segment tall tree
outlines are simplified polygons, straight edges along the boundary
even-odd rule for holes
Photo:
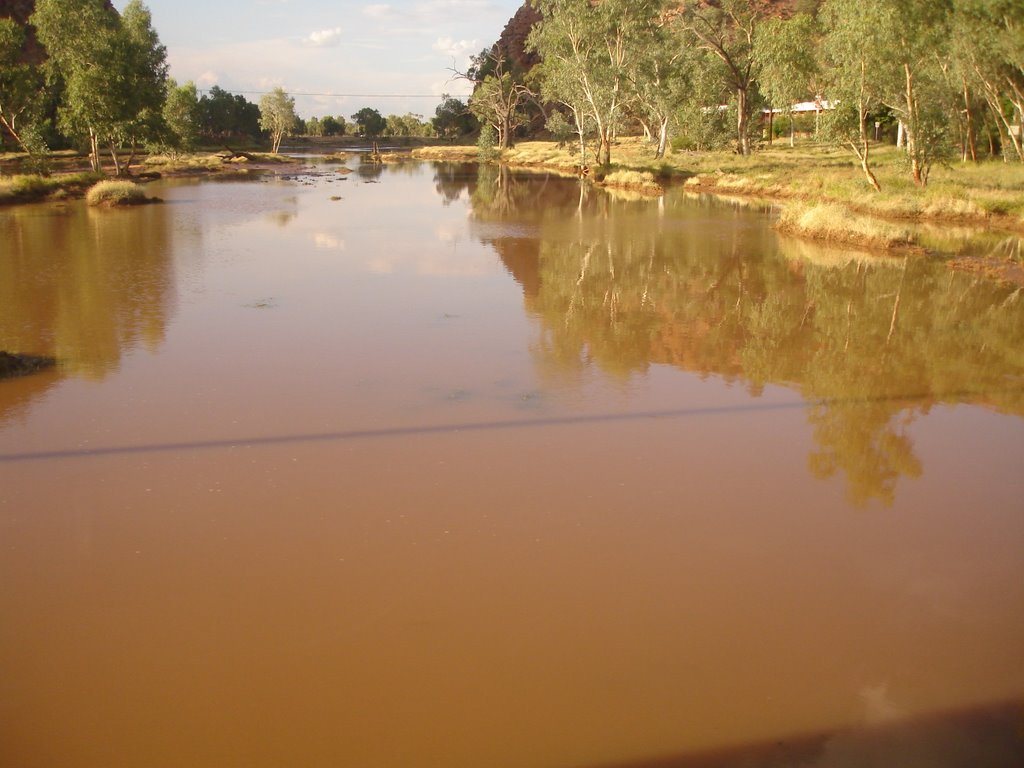
[[[471,133],[476,127],[477,122],[465,103],[446,94],[441,97],[441,102],[435,110],[435,115],[431,121],[437,134],[445,138],[450,138]]]
[[[914,183],[926,185],[932,164],[943,156],[948,145],[948,116],[942,107],[944,84],[935,52],[948,47],[948,22],[952,7],[952,0],[874,0],[895,23],[887,32],[889,37],[887,48],[890,65],[874,72],[872,76],[887,87],[886,103],[907,127],[907,151]]]
[[[352,120],[355,122],[358,132],[364,136],[372,138],[380,136],[386,126],[386,119],[375,109],[368,107],[364,107],[356,113],[352,115]]]
[[[60,124],[67,134],[88,138],[92,168],[100,170],[99,147],[107,144],[118,176],[123,170],[116,150],[125,143],[135,144],[152,133],[158,127],[165,90],[166,53],[151,25],[150,13],[139,0],[130,0],[122,18],[102,0],[39,0],[31,20],[49,56],[48,68],[51,81],[62,79],[65,85],[63,101],[59,113]]]
[[[530,94],[529,89],[510,71],[506,70],[506,61],[502,52],[496,47],[480,55],[485,58],[470,70],[479,73],[487,72],[475,84],[475,89],[469,101],[469,109],[478,120],[493,127],[497,136],[497,150],[503,150],[511,146],[512,133],[524,121],[524,116],[520,108],[522,103]]]
[[[611,164],[611,141],[633,94],[628,82],[627,69],[639,50],[662,6],[661,0],[604,0],[595,4],[587,0],[532,0],[543,17],[531,32],[528,45],[545,61],[544,74],[558,83],[557,89],[567,96],[561,101],[585,106],[596,126],[598,137],[598,163],[604,165]]]
[[[821,18],[825,34],[822,47],[825,62],[827,91],[834,108],[827,113],[824,125],[825,133],[835,141],[850,148],[857,157],[867,180],[876,191],[880,191],[880,186],[870,166],[871,133],[868,128],[868,118],[882,106],[883,88],[877,81],[877,75],[891,65],[891,54],[895,41],[886,37],[898,22],[891,7],[876,1],[852,0],[826,0],[821,10]]]
[[[754,42],[758,27],[777,12],[770,0],[685,0],[675,19],[687,44],[692,40],[720,62],[723,83],[735,97],[737,116],[737,152],[748,156],[752,149],[750,138],[750,119],[756,104],[758,69],[754,54]]]
[[[626,75],[634,95],[632,112],[640,121],[649,135],[657,141],[656,160],[664,157],[667,149],[671,119],[678,106],[684,99],[684,93],[691,91],[694,61],[691,50],[677,46],[666,24],[652,15],[646,29],[638,30],[641,43],[627,62]]]
[[[270,92],[262,96],[259,104],[261,128],[270,134],[272,145],[272,154],[278,154],[282,138],[290,133],[298,126],[298,118],[295,112],[295,100],[288,95],[282,87],[277,87]]]
[[[755,35],[753,58],[759,72],[759,83],[761,91],[769,99],[768,108],[774,113],[776,106],[785,108],[790,120],[790,146],[794,145],[795,136],[792,109],[794,103],[810,95],[816,96],[820,94],[810,92],[817,70],[817,61],[815,55],[817,31],[814,18],[808,14],[800,13],[788,19],[770,19],[758,28]]]
[[[964,75],[966,88],[968,84],[979,89],[994,119],[1004,147],[1012,148],[1012,153],[1019,161],[1024,162],[1024,33],[1024,4],[1017,0],[954,0],[952,44]]]
[[[171,146],[186,151],[192,151],[197,143],[200,125],[200,106],[196,85],[191,80],[180,86],[172,79],[168,79],[167,95],[163,111],[163,118],[167,128]]]

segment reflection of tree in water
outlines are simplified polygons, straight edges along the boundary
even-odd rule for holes
[[[357,175],[364,181],[371,180],[377,180],[382,176],[384,169],[384,165],[378,161],[373,160],[364,155],[360,157],[360,162],[356,169]]]
[[[99,211],[78,204],[63,210],[57,208],[13,210],[3,216],[1,237],[13,246],[0,257],[0,349],[56,357],[62,371],[100,379],[118,366],[123,351],[139,344],[154,350],[164,339],[173,287],[170,260],[168,210],[163,206],[149,206],[129,211]]]
[[[463,193],[471,190],[476,184],[478,172],[478,166],[474,165],[447,163],[434,163],[434,180],[435,188],[442,201],[443,205],[447,206],[461,197]]]
[[[816,478],[845,473],[851,501],[892,503],[899,476],[917,477],[923,471],[906,428],[915,415],[937,402],[981,404],[1024,415],[1024,298],[1018,290],[919,259],[858,258],[777,237],[747,211],[670,194],[664,202],[624,203],[597,193],[580,201],[568,184],[555,184],[549,194],[536,194],[539,187],[531,184],[527,202],[495,207],[490,196],[473,194],[474,214],[517,221],[538,219],[541,237],[532,241],[537,277],[524,284],[527,308],[541,319],[543,331],[534,351],[545,374],[578,378],[590,363],[620,377],[643,371],[653,363],[745,382],[755,396],[768,384],[795,387],[807,400],[817,448],[808,462]],[[513,275],[530,274],[521,263],[531,249],[521,244],[510,250],[495,244]]]
[[[828,479],[843,469],[847,479],[847,495],[851,502],[860,505],[875,497],[889,506],[895,499],[895,485],[900,476],[916,478],[922,474],[922,466],[913,449],[913,444],[905,430],[914,416],[913,406],[907,403],[906,411],[894,413],[894,403],[841,402],[811,404],[808,417],[813,427],[817,449],[809,456],[808,465],[812,474],[819,479]]]
[[[293,210],[281,210],[270,212],[266,214],[266,219],[270,222],[281,228],[285,227],[293,221],[298,216],[297,211]]]

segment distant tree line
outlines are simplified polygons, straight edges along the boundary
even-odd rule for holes
[[[275,153],[287,135],[299,133],[317,136],[420,137],[461,135],[473,129],[465,104],[444,96],[433,121],[414,114],[384,116],[369,107],[357,111],[349,121],[338,115],[302,120],[296,115],[294,99],[279,87],[261,97],[258,105],[214,85],[203,94],[192,81],[180,85],[169,76],[165,49],[152,25],[151,13],[141,0],[131,0],[120,14],[105,0],[38,0],[29,21],[44,54],[42,64],[27,55],[26,28],[11,18],[0,19],[0,137],[28,155],[30,165],[45,173],[51,147],[79,146],[87,150],[93,170],[101,170],[104,158],[109,158],[116,176],[126,173],[136,151],[145,149],[169,152],[190,151],[201,145],[219,145],[268,139]]]
[[[793,134],[797,119],[789,110],[797,101],[818,104],[810,129],[820,138],[843,145],[856,155],[870,184],[878,188],[870,166],[870,145],[884,133],[905,148],[909,173],[917,184],[926,185],[932,165],[958,157],[966,161],[990,155],[1024,163],[1024,1],[1012,0],[530,0],[540,19],[529,34],[526,47],[540,58],[540,64],[526,69],[514,65],[499,45],[483,51],[463,76],[475,83],[468,109],[483,123],[491,125],[503,149],[537,114],[555,137],[576,139],[584,165],[592,143],[598,163],[610,163],[613,140],[620,131],[638,129],[651,138],[660,157],[671,144],[698,150],[733,145],[739,154],[750,154],[764,131],[762,116],[782,112],[779,122]]]

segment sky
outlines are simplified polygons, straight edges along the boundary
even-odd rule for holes
[[[465,71],[469,56],[492,44],[523,0],[422,0],[411,2],[363,2],[355,0],[146,0],[154,27],[167,50],[171,76],[181,83],[192,80],[202,91],[216,85],[258,103],[261,93],[279,86],[295,96],[297,112],[304,118],[329,114],[349,117],[365,105],[379,110],[383,115],[412,113],[432,117],[442,94],[465,95],[471,90],[465,81],[452,80],[451,66]],[[379,94],[413,95],[417,98],[380,98]],[[129,0],[114,0],[115,7],[121,11]]]

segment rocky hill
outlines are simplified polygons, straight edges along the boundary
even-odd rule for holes
[[[541,15],[528,0],[518,10],[506,25],[495,45],[496,49],[512,64],[513,68],[522,71],[527,71],[539,62],[539,56],[526,50],[526,40],[533,26],[541,19]]]

